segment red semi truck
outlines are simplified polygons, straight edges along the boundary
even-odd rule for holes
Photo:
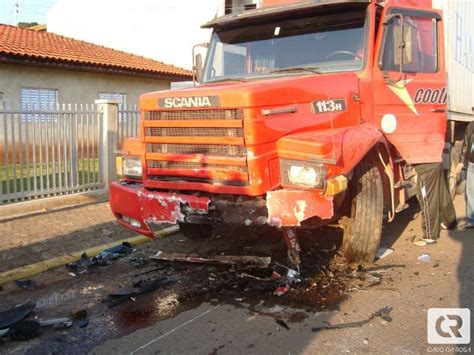
[[[214,19],[202,27],[213,29],[204,64],[195,68],[200,85],[193,88],[144,94],[140,99],[141,121],[140,137],[126,140],[123,145],[123,179],[110,185],[110,205],[119,222],[125,227],[151,237],[154,229],[163,223],[179,224],[182,233],[193,238],[209,236],[216,224],[267,224],[281,229],[288,244],[290,261],[297,265],[299,248],[294,231],[298,228],[317,228],[329,223],[340,223],[344,227],[343,251],[350,262],[367,263],[373,262],[381,237],[383,220],[392,221],[396,213],[406,208],[408,199],[414,194],[415,164],[441,161],[446,144],[448,94],[442,12],[433,8],[430,0],[397,0],[381,1],[359,0],[268,1],[248,4]]]

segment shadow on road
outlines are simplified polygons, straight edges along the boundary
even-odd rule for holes
[[[474,280],[472,271],[474,267],[474,229],[458,229],[456,230],[449,231],[449,236],[458,243],[461,244],[462,251],[457,269],[457,274],[459,285],[459,308],[467,308],[471,310],[471,343],[469,344],[458,345],[464,347],[474,346],[474,324],[473,320],[474,310]],[[462,196],[458,196],[456,197],[463,200],[462,209],[456,211],[458,215],[458,224],[462,225],[466,222],[465,209],[465,203]]]

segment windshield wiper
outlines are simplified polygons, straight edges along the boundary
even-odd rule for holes
[[[321,74],[323,73],[318,70],[320,68],[314,67],[288,67],[284,68],[276,69],[270,71],[270,73],[284,73],[289,72],[287,73],[296,72],[309,72],[322,75]]]

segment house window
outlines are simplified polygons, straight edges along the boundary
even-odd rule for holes
[[[21,88],[21,104],[22,108],[39,109],[43,109],[50,108],[58,103],[58,89],[33,88]]]
[[[102,92],[100,93],[99,94],[99,99],[109,100],[113,100],[117,102],[120,105],[118,106],[126,105],[126,93],[108,92]]]
[[[38,111],[55,109],[58,102],[58,89],[33,88],[21,88],[21,106],[22,110],[31,110]],[[56,120],[55,115],[51,114],[34,112],[35,113],[22,114],[22,122],[27,123],[41,121],[49,121]]]

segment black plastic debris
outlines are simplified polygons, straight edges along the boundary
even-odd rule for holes
[[[80,260],[73,263],[66,264],[66,268],[74,274],[76,275],[80,275],[89,273],[89,267],[90,267],[96,264],[96,263],[93,259],[95,258],[89,258],[86,253],[82,254],[82,255]]]
[[[24,289],[30,290],[34,290],[36,288],[36,284],[34,281],[30,279],[25,279],[27,280],[15,280],[16,285]]]
[[[37,305],[34,303],[29,303],[27,304],[19,305],[19,306],[0,312],[0,329],[7,328],[16,323],[27,317],[33,310]]]
[[[125,242],[121,244],[104,250],[96,256],[92,257],[88,257],[86,253],[81,256],[81,260],[76,262],[67,264],[66,267],[67,269],[76,275],[86,274],[90,272],[89,268],[93,266],[106,266],[108,262],[128,255],[134,251],[133,247],[129,242]]]
[[[41,332],[41,328],[40,323],[36,321],[27,320],[25,321],[21,321],[11,325],[7,334],[12,341],[24,341],[37,337]]]
[[[106,303],[108,303],[108,307],[111,308],[128,301],[131,300],[135,301],[138,298],[154,291],[160,288],[170,284],[174,281],[165,276],[163,276],[157,279],[147,279],[138,281],[133,284],[134,289],[130,290],[121,289],[117,293],[109,294],[105,300]]]
[[[134,248],[131,244],[127,242],[123,242],[122,244],[105,250],[100,253],[96,258],[102,261],[114,260],[121,257],[125,256],[133,252]]]
[[[80,328],[84,328],[88,326],[89,322],[90,321],[86,318],[87,319],[83,319],[78,322],[79,329]]]
[[[284,321],[280,319],[276,319],[276,323],[280,325],[282,327],[288,330],[290,330],[290,328],[285,321]]]
[[[389,316],[393,308],[387,306],[373,313],[366,319],[358,321],[345,323],[333,324],[328,323],[324,325],[313,327],[312,330],[314,332],[326,329],[339,329],[355,327],[359,327],[370,322],[374,319],[378,317],[388,322],[392,321],[392,318]]]

